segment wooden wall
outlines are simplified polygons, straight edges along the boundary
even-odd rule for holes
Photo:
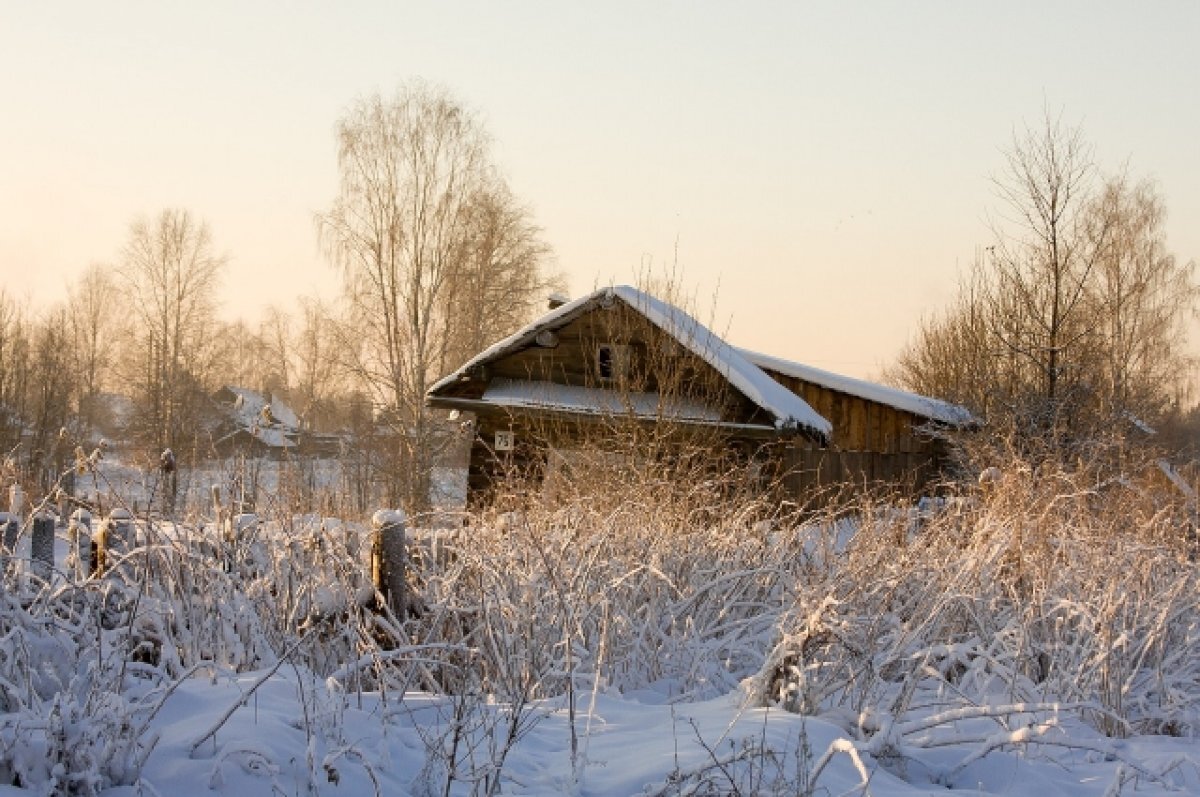
[[[839,490],[853,494],[883,489],[911,493],[923,491],[936,481],[941,469],[940,458],[922,453],[851,452],[828,449],[816,449],[793,446],[786,449],[782,457],[784,491],[789,499],[803,505],[822,506],[840,498]]]
[[[824,503],[840,486],[856,491],[886,487],[912,492],[928,489],[942,474],[947,458],[946,444],[928,433],[929,420],[899,409],[764,369],[778,382],[799,395],[834,426],[829,448],[822,448],[799,442],[787,448],[781,459],[787,493],[800,503]]]
[[[941,476],[945,460],[944,451],[938,443],[924,442],[922,451],[847,451],[834,448],[820,448],[800,438],[794,438],[762,447],[763,440],[726,440],[724,445],[738,447],[745,452],[762,451],[758,459],[771,463],[769,469],[783,489],[783,498],[805,506],[818,507],[847,496],[881,489],[896,490],[912,494],[928,490]],[[570,449],[593,437],[601,427],[594,427],[584,434],[566,424],[557,426],[538,417],[526,418],[499,413],[483,415],[477,419],[476,435],[471,450],[468,475],[469,501],[474,504],[487,503],[496,484],[510,474],[540,480],[546,465],[548,439],[556,446]],[[516,434],[516,447],[508,452],[494,450],[495,432],[509,430]]]
[[[921,430],[928,420],[898,409],[768,370],[768,374],[782,385],[800,396],[833,425],[831,447],[842,452],[871,452],[893,454],[935,454],[939,448],[937,442]]]
[[[555,331],[556,345],[545,347],[534,344],[506,356],[488,365],[486,376],[463,385],[454,385],[442,395],[479,398],[489,380],[498,378],[544,381],[573,386],[596,387],[660,394],[668,398],[679,398],[702,402],[718,411],[723,420],[750,423],[766,421],[758,407],[732,388],[718,371],[623,303],[617,302],[610,308],[597,308]],[[629,376],[611,380],[602,380],[596,371],[597,347],[608,344],[627,345],[630,356]]]

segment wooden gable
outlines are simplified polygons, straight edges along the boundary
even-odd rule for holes
[[[730,385],[729,381],[712,366],[623,302],[597,305],[562,326],[547,330],[522,347],[505,353],[475,370],[468,369],[463,378],[431,395],[431,405],[485,412],[496,411],[486,403],[489,388],[498,384],[559,385],[618,394],[609,406],[627,406],[622,397],[636,396],[658,400],[658,417],[679,413],[681,407],[710,410],[704,417],[693,417],[689,420],[744,425],[758,425],[769,430],[772,422],[761,409]],[[584,412],[584,408],[563,406],[558,408],[547,405],[544,412]],[[524,407],[522,414],[538,413],[536,408]]]

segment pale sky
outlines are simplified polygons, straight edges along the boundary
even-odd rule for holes
[[[1100,167],[1155,179],[1166,201],[1168,246],[1183,261],[1200,257],[1200,2],[1056,3],[877,2],[852,4],[651,2],[347,3],[0,2],[0,282],[10,294],[48,305],[92,262],[114,262],[136,217],[184,207],[209,223],[217,248],[230,256],[221,294],[224,315],[255,321],[267,304],[290,310],[299,294],[336,295],[338,279],[318,250],[312,217],[330,206],[336,190],[335,122],[355,98],[417,77],[442,85],[481,116],[494,139],[494,158],[543,230],[574,295],[674,262],[704,309],[716,298],[716,325],[736,344],[856,376],[872,377],[895,356],[919,322],[953,298],[956,276],[991,239],[986,219],[1000,207],[989,179],[999,174],[1014,127],[1039,123],[1044,105],[1082,125]]]

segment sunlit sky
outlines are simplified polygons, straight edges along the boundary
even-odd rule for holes
[[[1184,261],[1200,257],[1200,2],[1100,3],[546,3],[32,3],[3,0],[0,34],[0,278],[7,293],[47,306],[92,262],[115,262],[134,219],[170,207],[186,208],[209,223],[217,248],[230,256],[220,295],[223,315],[256,321],[267,304],[290,310],[299,294],[336,295],[337,276],[318,250],[312,216],[329,207],[337,187],[334,123],[355,98],[418,78],[442,85],[482,117],[494,140],[493,156],[542,229],[573,295],[674,264],[702,309],[737,344],[857,376],[874,376],[895,357],[920,320],[952,299],[957,275],[991,239],[987,221],[1000,207],[990,178],[1000,174],[1013,129],[1040,122],[1045,106],[1083,127],[1100,167],[1155,179],[1169,209],[1168,246]]]

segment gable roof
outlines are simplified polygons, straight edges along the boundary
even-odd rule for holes
[[[966,408],[937,399],[866,381],[833,373],[811,366],[739,348],[743,356],[760,368],[805,381],[816,385],[897,409],[944,424],[961,427],[974,425],[979,422]]]
[[[540,332],[560,328],[597,307],[609,306],[614,300],[626,304],[691,352],[714,368],[738,391],[773,418],[776,429],[803,431],[828,439],[833,426],[800,397],[788,390],[751,362],[742,353],[684,311],[630,286],[623,285],[599,289],[555,309],[480,353],[452,373],[435,383],[426,394],[430,396],[462,379],[472,369],[489,363],[532,344]]]
[[[241,432],[245,432],[270,448],[291,448],[297,445],[293,438],[299,431],[300,423],[294,412],[281,400],[266,396],[258,391],[234,385],[225,385],[217,394],[223,400],[223,408],[234,429],[216,442],[221,442]]]

